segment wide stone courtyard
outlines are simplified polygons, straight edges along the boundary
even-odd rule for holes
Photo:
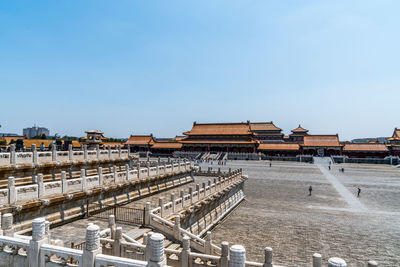
[[[222,166],[218,165],[201,164],[201,168],[241,168],[250,177],[245,186],[246,201],[222,223],[213,230],[215,242],[227,241],[231,244],[243,244],[246,248],[248,260],[263,261],[263,248],[270,245],[274,250],[274,263],[289,266],[311,266],[313,252],[321,253],[326,264],[328,258],[336,256],[344,258],[349,266],[364,266],[368,260],[376,260],[380,266],[400,266],[400,169],[390,166],[378,165],[344,164],[333,165],[330,171],[326,162],[314,164],[291,162],[272,162],[272,168],[267,161],[229,161],[227,165]],[[310,184],[313,188],[312,196],[307,195]],[[361,187],[361,195],[357,199],[357,187]],[[344,172],[339,171],[344,167]]]

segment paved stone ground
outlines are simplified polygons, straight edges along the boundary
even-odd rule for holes
[[[250,177],[245,186],[246,201],[222,223],[213,230],[215,243],[227,241],[233,244],[243,244],[246,248],[248,260],[263,261],[263,248],[270,245],[274,250],[274,263],[289,266],[312,266],[312,253],[317,252],[322,254],[325,264],[329,257],[339,256],[345,259],[349,266],[364,266],[369,259],[377,260],[380,266],[400,266],[400,170],[390,166],[351,164],[334,165],[330,171],[325,164],[311,164],[291,162],[272,162],[272,168],[266,161],[229,161],[227,166],[201,164],[202,167],[241,168]],[[308,188],[311,184],[313,188],[313,195],[308,197]],[[361,188],[361,198],[356,197],[357,187]],[[342,167],[346,168],[344,174],[338,170]]]

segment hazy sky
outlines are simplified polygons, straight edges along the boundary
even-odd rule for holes
[[[83,136],[86,129],[102,129],[106,136],[126,137],[132,134],[152,133],[158,137],[174,136],[190,129],[193,122],[273,121],[287,133],[300,123],[312,133],[339,134],[342,141],[358,137],[389,136],[400,121],[400,1],[303,1],[299,0],[187,1],[134,1],[71,1],[0,1],[0,116],[1,132],[22,133],[22,128],[35,124],[49,128],[52,134]]]

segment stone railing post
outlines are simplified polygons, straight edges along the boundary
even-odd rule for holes
[[[169,156],[167,162],[169,165],[171,162],[171,158]]]
[[[316,267],[322,267],[322,258],[321,254],[318,253],[314,253],[312,257],[313,262],[312,260],[313,265],[311,266]]]
[[[131,180],[129,178],[129,170],[130,172],[129,164],[125,164],[126,179],[126,181],[127,181]]]
[[[114,183],[116,184],[118,182],[117,179],[118,178],[117,175],[117,169],[116,165],[113,165],[113,169]]]
[[[44,196],[44,188],[43,175],[44,174],[40,173],[39,172],[37,181],[38,189],[38,196],[39,198],[43,196]]]
[[[34,165],[38,165],[38,156],[36,144],[32,144],[31,148],[32,150],[33,163]]]
[[[108,154],[108,158],[111,159],[111,146],[109,145],[107,146]]]
[[[265,259],[264,257],[264,262],[263,267],[273,267],[272,262],[273,255],[273,251],[272,248],[268,247],[266,247],[264,251],[265,255],[264,254]],[[315,267],[314,265],[313,267]]]
[[[222,242],[221,244],[221,248],[220,265],[222,267],[228,267],[229,261],[229,243],[227,242]]]
[[[182,203],[182,208],[186,207],[185,206],[184,199],[184,191],[182,188],[180,191],[180,196]]]
[[[96,149],[95,147],[96,151],[96,157],[99,161],[100,155],[100,145],[98,144],[96,144]]]
[[[146,164],[147,172],[147,177],[150,178],[151,177],[150,172],[150,163],[148,160]]]
[[[145,209],[145,216],[144,221],[145,219],[145,225],[149,225],[150,223],[150,216],[151,208],[151,204],[150,202],[146,202]]]
[[[156,164],[156,175],[158,178],[159,174],[159,164],[160,166],[159,160]]]
[[[119,144],[117,148],[118,150],[118,158],[121,158],[121,147]]]
[[[213,255],[212,254],[212,234],[209,230],[206,234],[205,241],[206,241],[205,244],[205,254]]]
[[[99,184],[100,188],[102,186],[104,182],[103,178],[103,174],[102,167],[98,167],[97,171],[99,178]]]
[[[162,197],[160,197],[159,200],[160,213],[160,217],[163,217],[165,212],[164,211],[164,207],[165,209],[164,204],[164,198]]]
[[[116,226],[115,217],[114,215],[110,215],[109,217],[108,224],[108,228],[110,228],[110,233],[111,239],[115,240],[116,230]]]
[[[137,174],[139,181],[141,177],[140,178],[140,174],[141,170],[140,172],[141,166],[140,168],[140,163],[138,160],[137,167]]]
[[[229,267],[245,267],[246,256],[245,252],[245,248],[241,245],[233,245],[230,249],[230,254]]]
[[[14,236],[13,219],[13,215],[10,213],[6,213],[2,215],[1,222],[1,228],[3,232],[3,235],[6,236],[12,237]]]
[[[97,254],[101,254],[102,250],[101,246],[100,245],[100,231],[98,226],[94,224],[89,224],[87,228],[86,229],[86,241],[85,246],[83,250],[83,254],[82,267],[93,267],[95,264],[95,259]]]
[[[41,245],[46,243],[48,241],[45,237],[45,225],[46,223],[44,218],[37,218],[32,221],[32,238],[29,243],[28,254],[27,252],[28,257],[29,267],[39,267],[44,266],[46,265],[45,261],[45,257],[44,256],[41,260],[40,255],[40,249]]]
[[[347,266],[346,262],[342,259],[337,257],[333,257],[329,259],[328,260],[328,267],[347,267]]]
[[[10,147],[10,163],[11,165],[15,165],[16,163],[16,148],[15,144],[11,144]]]
[[[176,212],[175,196],[175,195],[176,194],[172,193],[171,192],[170,197],[172,204],[172,211],[173,213]]]
[[[50,229],[50,222],[46,220],[45,223],[45,238],[47,239],[46,242],[48,244],[52,243],[51,242]]]
[[[148,233],[144,233],[143,236],[143,240],[142,244],[146,246],[145,250],[144,251],[144,257],[145,261],[149,261],[150,255],[149,248],[150,250],[149,245],[149,235],[152,233],[146,234]]]
[[[88,160],[88,156],[87,145],[85,144],[83,145],[84,159],[85,161]]]
[[[57,148],[55,142],[52,147],[52,162],[56,162],[57,160]]]
[[[196,184],[197,198],[197,200],[200,200],[200,185],[198,184]]]
[[[153,233],[149,238],[148,247],[149,245],[149,257],[150,255],[147,267],[158,267],[165,266],[166,264],[166,259],[164,251],[164,246],[163,241],[164,243],[164,237],[162,234],[158,233]]]
[[[86,188],[87,187],[86,182],[86,173],[85,169],[81,169],[81,174],[80,174],[82,181],[82,190],[83,192]]]
[[[181,223],[180,225],[180,216],[178,215],[177,214],[174,218],[173,234],[175,239],[179,241],[181,240],[180,227]]]
[[[12,176],[11,175],[8,179],[8,188],[9,204],[14,204],[16,201],[16,195],[15,178]]]
[[[193,182],[194,180],[194,173],[193,169],[190,173],[191,179]]]
[[[113,245],[112,247],[113,251],[113,256],[121,257],[121,242],[123,241],[122,238],[122,227],[117,227]]]
[[[72,160],[73,162],[73,145],[71,144],[69,144],[68,149],[68,153],[70,163]]]
[[[181,254],[181,267],[188,267],[190,266],[189,262],[190,248],[190,239],[189,237],[185,235],[183,238],[183,244]]]
[[[193,188],[191,187],[189,187],[190,202],[190,204],[193,204]]]
[[[67,182],[66,173],[67,172],[63,171],[61,173],[61,180],[62,192],[63,194],[67,193]]]

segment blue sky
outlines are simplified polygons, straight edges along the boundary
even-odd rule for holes
[[[339,133],[341,139],[346,140],[358,137],[391,136],[394,127],[399,127],[400,79],[400,17],[398,13],[400,1],[302,1],[298,0],[220,1],[134,1],[71,1],[0,1],[0,116],[1,132],[22,132],[22,128],[35,124],[47,127],[54,133],[82,136],[87,129],[102,129],[106,136],[126,137],[132,134],[152,133],[159,137],[175,136],[191,128],[193,121],[203,122],[271,121],[288,132],[300,123],[312,133]]]

